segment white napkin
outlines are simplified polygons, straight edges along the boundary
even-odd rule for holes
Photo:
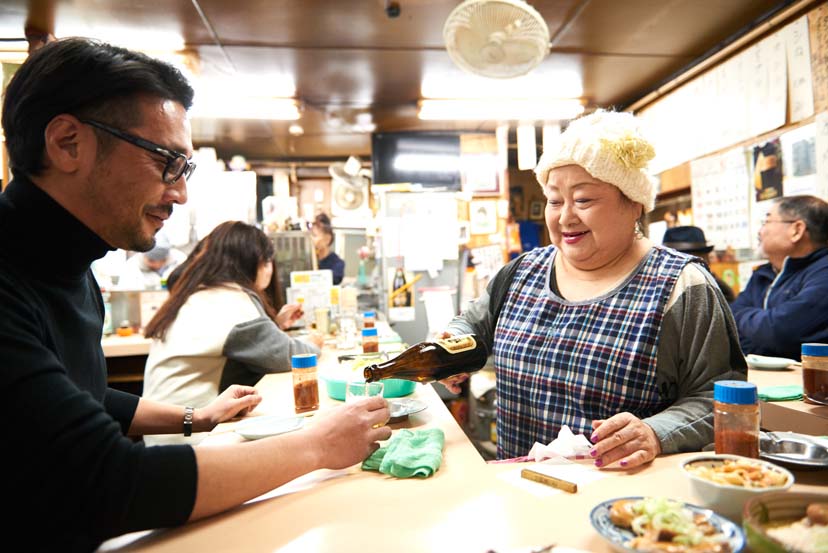
[[[537,462],[550,458],[557,457],[580,459],[589,457],[589,451],[592,445],[587,438],[583,434],[575,435],[568,426],[563,425],[560,430],[556,439],[546,445],[536,442],[529,451],[528,457]]]

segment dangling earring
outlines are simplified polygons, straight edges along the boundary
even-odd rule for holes
[[[640,221],[636,221],[634,228],[634,237],[636,240],[640,240],[644,238],[645,236]]]

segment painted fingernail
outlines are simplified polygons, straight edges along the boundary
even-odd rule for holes
[[[595,457],[597,454],[597,450],[593,449],[592,448],[589,452],[589,453],[591,457]]]
[[[594,463],[595,466],[600,467],[603,465],[603,461],[600,459],[596,459]]]
[[[620,465],[624,467],[626,467],[628,465],[628,461],[624,460],[622,460],[621,462],[620,460]]]
[[[593,433],[590,437],[590,441],[593,443],[596,443],[599,439],[597,433]]]

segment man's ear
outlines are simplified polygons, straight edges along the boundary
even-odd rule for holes
[[[46,165],[62,173],[74,173],[85,165],[89,163],[89,156],[96,156],[97,142],[93,131],[84,125],[74,116],[67,114],[61,114],[54,117],[47,125],[44,133],[45,143],[45,159]]]
[[[790,224],[791,230],[790,237],[792,242],[797,243],[801,241],[805,238],[807,231],[807,227],[804,221],[800,220],[797,220]]]

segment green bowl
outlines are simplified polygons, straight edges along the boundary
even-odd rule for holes
[[[417,383],[412,381],[397,379],[386,379],[382,381],[384,385],[383,390],[383,397],[388,398],[396,398],[405,396],[414,392]],[[345,401],[347,380],[323,377],[325,383],[328,396],[334,399]]]

